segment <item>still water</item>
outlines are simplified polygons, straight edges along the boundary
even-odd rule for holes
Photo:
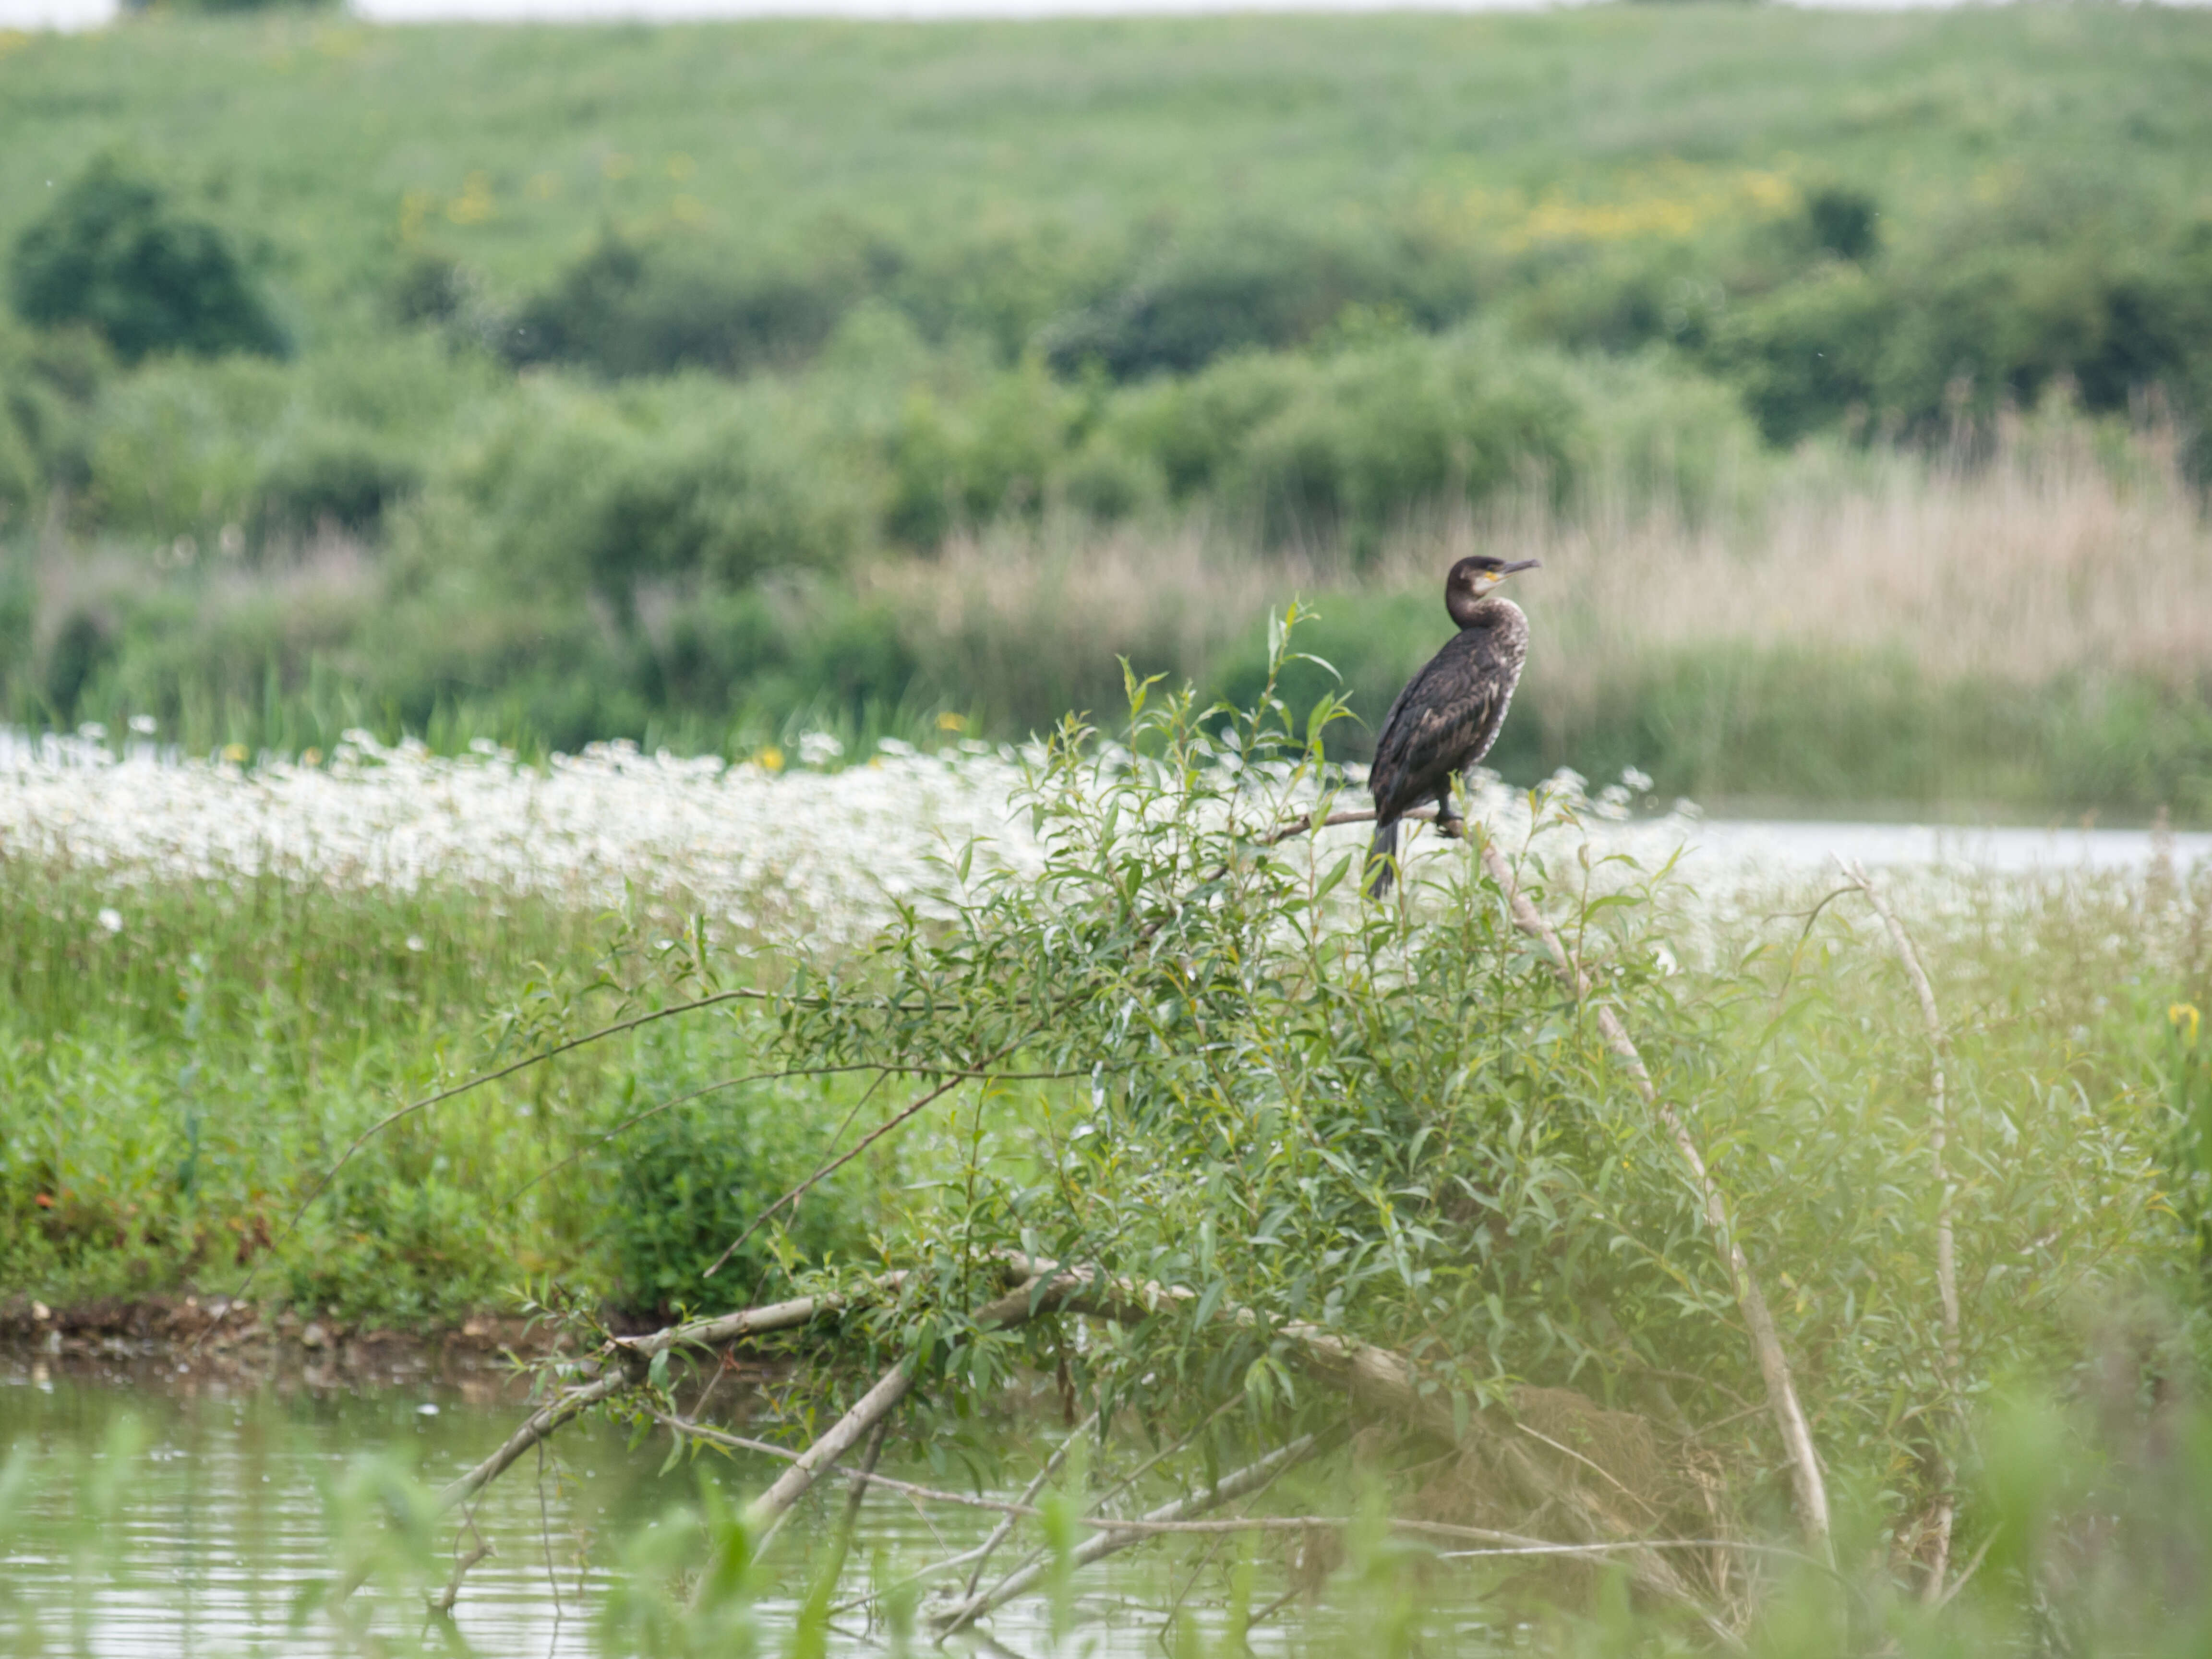
[[[597,1624],[625,1546],[672,1506],[696,1497],[702,1468],[739,1499],[771,1478],[768,1461],[660,1471],[666,1443],[632,1450],[613,1426],[577,1424],[562,1434],[543,1472],[527,1458],[488,1492],[474,1518],[497,1553],[469,1571],[447,1623],[424,1619],[419,1592],[355,1598],[343,1616],[377,1626],[347,1636],[316,1598],[332,1577],[333,1537],[346,1523],[343,1492],[371,1457],[398,1462],[434,1487],[481,1459],[520,1418],[513,1389],[487,1378],[452,1384],[313,1388],[298,1380],[228,1384],[168,1370],[72,1376],[26,1358],[0,1362],[0,1651],[116,1656],[319,1655],[408,1649],[489,1655],[588,1656],[610,1650]],[[1054,1641],[1050,1603],[1037,1596],[994,1613],[988,1635],[955,1638],[951,1646],[997,1654],[1161,1655],[1162,1610],[1177,1598],[1200,1629],[1222,1624],[1235,1547],[1206,1552],[1201,1540],[1188,1548],[1143,1547],[1083,1570],[1063,1641]],[[878,1489],[865,1502],[843,1596],[881,1576],[900,1579],[980,1542],[995,1517],[988,1511],[917,1504]],[[782,1651],[807,1580],[842,1506],[842,1483],[836,1503],[804,1504],[776,1545],[784,1575],[754,1604],[763,1652]],[[890,1638],[855,1611],[833,1625],[832,1652],[879,1652]],[[1310,1618],[1295,1632],[1279,1621],[1252,1632],[1254,1652],[1280,1655],[1325,1634]],[[1459,1651],[1493,1648],[1477,1610],[1441,1616]],[[1255,1608],[1274,1598],[1288,1579],[1263,1551],[1246,1586]],[[135,1419],[141,1449],[114,1470],[118,1419]],[[966,1485],[947,1473],[890,1466],[883,1471],[937,1486]],[[1019,1532],[994,1562],[994,1574],[1017,1565],[1033,1534]],[[120,1474],[104,1511],[98,1483]],[[1328,1648],[1347,1634],[1330,1619]]]

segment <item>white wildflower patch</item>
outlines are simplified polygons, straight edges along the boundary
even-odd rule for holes
[[[1012,754],[994,750],[943,759],[907,750],[837,772],[771,772],[757,764],[644,755],[629,744],[605,744],[534,768],[495,749],[445,759],[411,742],[387,748],[356,732],[321,765],[161,757],[143,744],[118,757],[96,739],[0,738],[0,849],[113,871],[120,883],[278,874],[305,879],[405,890],[446,881],[599,905],[617,902],[632,889],[681,899],[732,925],[766,933],[849,941],[880,928],[902,900],[933,911],[952,857],[974,840],[977,863],[1036,869],[1042,860],[1008,805],[1020,771]]]
[[[118,756],[88,727],[82,736],[28,738],[0,732],[0,852],[112,871],[118,884],[277,873],[303,880],[408,890],[445,881],[601,906],[638,890],[701,909],[715,921],[764,937],[836,945],[869,937],[908,903],[927,915],[947,915],[960,854],[974,842],[969,883],[994,870],[1035,876],[1045,859],[1017,801],[1024,771],[1018,752],[969,738],[937,755],[888,739],[861,763],[823,770],[843,757],[836,739],[813,733],[797,743],[799,766],[644,754],[628,744],[600,744],[535,768],[482,740],[460,757],[436,757],[416,742],[386,747],[358,731],[319,763],[179,758],[138,741]],[[1591,895],[1643,886],[1674,862],[1668,889],[1714,918],[1832,875],[1838,855],[1928,875],[2051,872],[2147,861],[2150,838],[2121,832],[1956,831],[1844,824],[1731,823],[1705,820],[1685,804],[1655,817],[1641,805],[1650,780],[1632,773],[1593,793],[1564,771],[1534,795],[1480,775],[1467,809],[1515,857],[1540,862],[1556,890]],[[1318,860],[1364,844],[1369,825],[1333,828],[1307,844]],[[1274,790],[1255,767],[1253,800],[1288,813],[1311,804],[1310,792]],[[2185,864],[2212,854],[2212,836],[2168,837],[2167,854]],[[1425,829],[1403,845],[1408,865],[1452,853]],[[1367,804],[1355,769],[1332,803],[1340,811]],[[119,908],[99,913],[106,933],[122,931]]]

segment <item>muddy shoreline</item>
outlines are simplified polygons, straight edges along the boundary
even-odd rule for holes
[[[525,1364],[560,1349],[558,1334],[517,1316],[478,1312],[455,1326],[405,1329],[352,1325],[213,1295],[102,1299],[54,1308],[26,1296],[0,1299],[0,1370],[17,1375],[58,1372],[178,1388],[202,1381],[246,1385],[295,1381],[316,1389],[431,1382],[455,1384],[470,1395],[526,1394]]]

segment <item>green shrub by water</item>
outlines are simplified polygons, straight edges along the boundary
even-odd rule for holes
[[[340,1155],[401,1105],[476,1066],[528,1052],[533,963],[591,962],[627,937],[617,918],[450,885],[412,897],[280,880],[135,882],[14,859],[0,861],[7,1014],[0,1030],[0,1285],[55,1301],[254,1286],[253,1294],[354,1320],[422,1325],[499,1304],[526,1277],[555,1273],[579,1290],[646,1311],[695,1293],[696,1272],[732,1241],[768,1188],[800,1175],[815,1139],[849,1110],[859,1091],[758,1085],[718,1093],[713,1109],[653,1115],[656,1104],[759,1067],[727,1024],[647,1030],[559,1072],[531,1073],[470,1096],[463,1109],[410,1115],[374,1133],[341,1170]],[[875,1179],[865,1164],[804,1212],[793,1237],[803,1249],[848,1254],[864,1246]],[[336,1180],[291,1231],[299,1206],[332,1169]],[[621,1010],[605,994],[576,1005],[579,1018]]]

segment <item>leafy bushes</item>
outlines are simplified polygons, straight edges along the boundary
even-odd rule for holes
[[[1718,329],[1709,358],[1740,386],[1744,400],[1768,441],[1785,444],[1856,410],[1863,415],[1871,407],[1881,382],[1883,344],[1892,321],[1892,308],[1873,278],[1853,268],[1838,267],[1729,313]]]
[[[2030,404],[2056,383],[2069,382],[2091,410],[2119,411],[2144,390],[2160,386],[2184,410],[2203,409],[2212,386],[2212,227],[2167,233],[2165,247],[2143,247],[2124,231],[2033,240],[2001,222],[1985,240],[1962,228],[1954,240],[1870,268],[1835,263],[1726,311],[1716,326],[1708,360],[1736,382],[1769,440],[1783,443],[1857,414],[1893,428],[1927,429],[1961,406],[1986,410],[2003,400]]]
[[[828,262],[811,270],[733,274],[703,254],[665,244],[639,245],[610,230],[547,291],[528,301],[501,337],[501,349],[514,363],[571,362],[612,377],[671,374],[687,368],[734,374],[796,363],[820,345],[862,291],[860,270],[850,262]],[[450,283],[439,286],[426,270],[411,276],[403,301],[428,313],[450,305]]]
[[[173,350],[211,356],[236,351],[282,355],[289,345],[266,301],[218,228],[175,210],[161,188],[110,155],[96,159],[18,239],[10,264],[10,295],[18,314],[37,326],[82,324],[97,331],[127,363],[153,353]]]
[[[793,1111],[783,1089],[770,1086],[686,1105],[652,1116],[622,1137],[608,1158],[607,1230],[611,1259],[625,1305],[640,1313],[665,1313],[713,1286],[701,1275],[738,1241],[775,1200],[812,1172],[820,1158],[819,1127],[810,1112]],[[818,1185],[773,1235],[765,1230],[749,1239],[721,1271],[728,1284],[749,1287],[775,1266],[777,1245],[818,1263],[832,1253],[850,1255],[866,1244],[866,1172],[851,1169]]]
[[[296,535],[327,526],[362,534],[376,530],[386,508],[420,487],[422,469],[380,434],[356,427],[326,425],[293,437],[264,465],[257,483],[264,534],[289,531]]]
[[[1066,372],[1095,362],[1117,380],[1192,372],[1236,351],[1304,344],[1352,306],[1393,306],[1432,324],[1463,314],[1473,304],[1470,279],[1462,269],[1439,274],[1404,243],[1320,240],[1277,222],[1225,226],[1170,247],[1117,293],[1050,327],[1042,337],[1049,361]]]
[[[536,385],[507,404],[497,428],[453,476],[447,507],[467,516],[455,536],[486,535],[502,567],[611,595],[624,605],[640,580],[686,577],[740,586],[770,570],[837,566],[860,548],[868,530],[866,497],[836,462],[836,433],[823,434],[787,394],[771,386],[737,397],[710,381],[697,379],[608,398],[574,386]]]

